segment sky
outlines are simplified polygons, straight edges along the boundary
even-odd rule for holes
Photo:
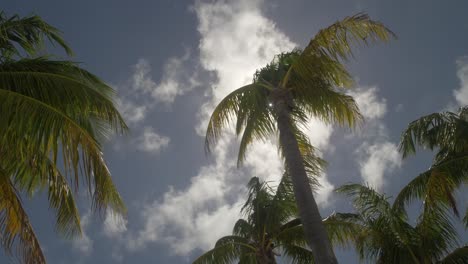
[[[417,174],[430,167],[431,153],[425,152],[403,160],[398,152],[399,137],[409,122],[423,115],[444,110],[453,110],[468,104],[468,1],[422,1],[318,0],[314,1],[246,0],[231,1],[213,0],[194,0],[126,1],[122,0],[42,1],[5,1],[1,6],[8,15],[36,14],[60,29],[76,55],[72,59],[99,76],[117,90],[116,102],[131,130],[128,136],[114,136],[104,143],[104,153],[116,185],[128,207],[128,215],[121,217],[109,213],[100,217],[90,211],[90,202],[84,193],[78,193],[84,233],[80,239],[68,240],[54,232],[54,212],[48,208],[46,195],[40,194],[25,203],[49,263],[190,263],[205,250],[210,249],[218,238],[230,233],[246,195],[245,185],[250,177],[257,176],[268,181],[277,182],[283,169],[274,141],[258,142],[251,147],[244,166],[236,168],[238,142],[232,130],[228,130],[210,155],[204,153],[204,132],[210,113],[218,102],[231,91],[250,82],[255,71],[270,61],[275,54],[304,46],[321,29],[344,17],[363,12],[382,22],[399,37],[386,44],[355,48],[355,59],[345,64],[358,83],[348,92],[354,96],[365,118],[365,123],[356,131],[324,124],[312,118],[306,133],[330,165],[320,179],[322,186],[315,194],[323,217],[335,211],[347,212],[352,210],[348,199],[333,193],[333,189],[343,184],[353,182],[368,184],[392,197]],[[358,263],[358,259],[351,249],[336,249],[340,263]],[[466,188],[457,194],[461,208],[468,208]],[[13,262],[0,251],[0,262]],[[468,241],[466,231],[460,239],[463,244]],[[65,56],[60,50],[53,50],[60,56]]]

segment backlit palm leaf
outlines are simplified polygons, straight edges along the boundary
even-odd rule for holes
[[[1,239],[6,239],[2,246],[9,251],[13,244],[9,242],[10,238],[20,237],[20,243],[14,244],[26,263],[46,263],[19,199],[19,193],[24,192],[31,196],[38,191],[47,190],[50,207],[56,209],[57,231],[68,236],[81,233],[80,221],[73,195],[84,183],[92,197],[94,208],[100,210],[110,208],[119,213],[125,213],[125,207],[111,179],[110,173],[104,161],[99,141],[107,137],[114,132],[121,133],[126,131],[127,127],[112,101],[114,91],[97,77],[70,61],[51,60],[50,56],[32,57],[45,52],[44,39],[60,46],[70,55],[71,50],[60,36],[60,32],[37,16],[22,18],[17,16],[7,17],[0,12],[0,112],[0,167],[8,179],[4,183],[5,194],[11,193],[10,205],[3,205],[0,212],[8,217],[2,222],[12,226],[22,226],[22,231],[12,228],[5,228]],[[17,216],[7,210],[14,210]]]
[[[23,263],[45,263],[45,258],[41,249],[37,238],[30,223],[27,215],[23,208],[21,201],[18,194],[5,171],[0,166],[0,240],[7,253],[11,254],[15,245],[17,245],[15,252],[21,259]]]
[[[467,114],[468,108],[461,108],[458,113],[449,112],[435,113],[425,116],[410,123],[408,127],[403,133],[400,144],[400,150],[405,157],[416,152],[416,146],[418,145],[432,150],[437,149],[433,164],[429,170],[421,174],[410,183],[401,193],[396,202],[400,208],[406,203],[415,198],[423,199],[428,202],[443,203],[450,205],[456,215],[458,215],[458,211],[453,194],[455,190],[465,183],[468,183],[468,127]]]

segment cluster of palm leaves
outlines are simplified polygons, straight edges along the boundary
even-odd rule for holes
[[[194,264],[223,263],[232,263],[236,260],[240,263],[276,263],[276,256],[282,256],[289,259],[293,263],[313,263],[313,254],[308,248],[301,221],[297,216],[297,209],[289,176],[285,175],[275,190],[266,183],[253,176],[248,185],[248,198],[241,210],[245,218],[237,221],[233,229],[233,234],[219,239],[212,250],[207,252],[194,261]],[[331,216],[323,221],[332,242],[338,245],[346,245],[349,239],[357,231],[354,226],[339,219],[335,216]]]
[[[304,49],[278,55],[272,62],[255,73],[252,83],[234,91],[223,99],[214,110],[207,128],[206,139],[207,150],[218,140],[224,127],[228,126],[232,119],[236,119],[236,134],[242,134],[238,160],[241,164],[248,146],[254,140],[263,140],[278,136],[280,152],[284,160],[286,169],[290,175],[296,202],[308,244],[317,263],[338,263],[335,256],[310,187],[308,173],[315,177],[321,167],[314,148],[310,143],[301,128],[308,123],[309,117],[313,116],[327,123],[336,123],[352,127],[362,119],[353,97],[337,91],[337,88],[351,86],[354,81],[342,63],[352,56],[351,47],[358,45],[368,45],[380,41],[387,41],[395,35],[381,23],[373,20],[363,13],[339,21],[320,31],[316,35]]]
[[[416,151],[416,144],[438,150],[430,169],[420,174],[401,190],[392,203],[389,198],[369,187],[358,184],[347,184],[335,190],[350,197],[356,213],[334,213],[322,221],[333,246],[353,246],[361,260],[371,263],[411,263],[428,264],[432,263],[459,264],[468,263],[468,246],[461,243],[457,233],[456,224],[460,219],[454,192],[468,182],[465,157],[465,141],[468,135],[468,120],[466,115],[468,108],[464,107],[457,113],[448,112],[431,114],[412,122],[403,134],[400,146],[403,156]],[[233,234],[219,239],[214,248],[196,259],[193,264],[216,263],[222,264],[235,263],[276,263],[276,258],[280,256],[290,263],[315,263],[313,253],[308,246],[302,224],[297,211],[290,175],[286,172],[275,192],[269,185],[256,178],[250,179],[248,197],[242,211],[246,219],[239,219],[233,228]],[[411,202],[422,202],[419,215],[409,215],[406,209]],[[468,229],[467,217],[465,214],[464,223]],[[416,219],[415,223],[411,224],[412,217]]]
[[[296,234],[299,239],[291,242],[288,246],[299,246],[304,249],[302,258],[289,252],[283,241],[279,241],[279,232],[293,220],[287,218],[276,222],[270,227],[269,217],[277,212],[270,212],[267,206],[263,224],[255,222],[257,211],[251,210],[247,221],[240,219],[234,230],[234,238],[221,239],[213,249],[198,259],[195,263],[230,263],[234,260],[244,263],[274,263],[275,247],[290,256],[294,263],[337,263],[331,242],[354,243],[361,257],[375,260],[379,263],[467,263],[467,248],[463,247],[451,252],[457,245],[456,233],[446,208],[452,208],[458,217],[458,211],[452,191],[467,181],[468,125],[466,119],[468,110],[463,109],[457,114],[451,113],[433,114],[411,123],[402,138],[401,149],[404,157],[414,152],[416,143],[438,151],[433,166],[415,179],[401,191],[392,206],[386,198],[370,188],[358,185],[345,186],[338,190],[354,197],[357,214],[335,214],[323,221],[316,204],[309,183],[317,183],[315,179],[324,165],[302,130],[311,115],[327,123],[335,123],[352,127],[362,119],[353,97],[338,92],[337,88],[352,86],[353,80],[342,63],[352,56],[351,47],[355,45],[366,45],[379,41],[387,41],[395,35],[379,22],[371,20],[365,13],[343,19],[320,31],[310,42],[304,50],[297,50],[277,55],[271,63],[256,72],[252,83],[233,91],[220,102],[211,116],[206,135],[206,147],[208,151],[221,135],[222,129],[234,122],[237,135],[241,135],[238,164],[241,165],[249,145],[253,140],[263,140],[278,136],[280,152],[284,160],[287,174],[290,178],[300,221],[296,227],[303,230],[304,234]],[[405,206],[416,198],[424,200],[424,209],[415,227],[408,224]],[[238,229],[239,222],[249,225],[254,234],[243,233]],[[337,226],[331,230],[325,223],[332,220]],[[255,208],[248,200],[244,208]],[[264,198],[270,202],[275,200]]]
[[[97,77],[71,61],[57,59],[47,54],[45,45],[46,40],[63,48],[68,56],[73,53],[61,37],[60,32],[37,16],[20,17],[16,16],[9,17],[1,11],[0,16],[0,219],[0,244],[7,252],[15,254],[25,263],[46,263],[45,258],[21,200],[22,196],[30,197],[37,192],[46,191],[50,207],[56,211],[56,230],[68,237],[81,233],[79,213],[73,195],[83,184],[92,197],[93,207],[98,210],[110,208],[117,212],[123,213],[125,208],[121,199],[112,182],[110,173],[103,158],[100,142],[113,131],[120,133],[125,131],[127,127],[112,101],[113,90]]]

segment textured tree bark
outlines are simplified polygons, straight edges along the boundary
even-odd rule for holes
[[[308,180],[304,165],[302,156],[300,152],[297,140],[291,127],[290,106],[284,92],[283,95],[276,98],[274,102],[274,110],[276,115],[279,132],[279,137],[280,143],[283,149],[286,164],[290,174],[300,218],[302,223],[307,241],[309,246],[312,251],[314,258],[316,264],[334,264],[338,263],[324,226]]]

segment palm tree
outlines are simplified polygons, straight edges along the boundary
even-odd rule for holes
[[[458,209],[455,200],[454,194],[455,190],[468,182],[468,107],[463,107],[456,113],[450,111],[439,113],[434,113],[420,118],[410,123],[408,127],[404,132],[401,139],[400,150],[405,157],[416,152],[416,144],[431,150],[437,149],[437,152],[430,168],[413,179],[400,193],[395,202],[398,208],[404,208],[404,205],[416,198],[423,199],[428,203],[442,203],[446,204],[452,208],[456,216],[459,216]]]
[[[113,90],[97,77],[70,61],[54,59],[50,56],[37,56],[45,53],[44,38],[63,48],[68,55],[72,55],[71,50],[61,37],[60,32],[37,16],[20,17],[15,15],[8,17],[0,11],[0,205],[0,242],[7,253],[13,253],[12,249],[16,247],[16,253],[24,263],[45,263],[45,258],[35,235],[27,214],[22,205],[21,197],[23,193],[30,197],[38,191],[47,190],[50,207],[56,210],[56,230],[68,237],[81,233],[79,213],[74,200],[74,193],[83,184],[87,186],[88,193],[92,196],[93,208],[101,212],[108,208],[118,213],[125,213],[125,207],[112,181],[110,173],[103,158],[102,148],[99,142],[113,131],[120,133],[126,131],[127,127],[112,101]]]
[[[349,184],[341,187],[336,190],[351,197],[357,214],[335,214],[334,217],[338,218],[344,223],[348,223],[358,230],[351,239],[361,259],[374,263],[415,263],[420,264],[443,263],[468,263],[468,245],[459,247],[457,234],[447,209],[442,203],[437,206],[425,204],[422,212],[414,226],[408,223],[408,217],[405,211],[397,208],[395,202],[392,206],[385,196],[368,187],[357,184]]]
[[[229,124],[233,118],[237,118],[236,127],[237,136],[242,133],[238,159],[238,165],[243,162],[248,145],[255,139],[265,139],[279,132],[279,148],[292,179],[297,204],[308,242],[317,263],[337,263],[317,206],[307,180],[307,173],[301,154],[301,141],[306,138],[299,126],[305,124],[310,116],[317,117],[325,122],[353,126],[362,118],[353,98],[337,91],[335,87],[349,87],[354,82],[342,63],[352,56],[351,46],[361,44],[368,45],[380,40],[387,41],[394,35],[382,23],[371,20],[366,14],[359,14],[341,20],[318,32],[303,51],[297,50],[277,55],[271,63],[256,72],[252,83],[234,91],[223,99],[215,109],[209,122],[206,134],[206,148],[207,152],[220,136],[223,128]]]
[[[247,219],[239,219],[234,226],[232,235],[226,236],[218,240],[213,248],[195,260],[193,264],[204,264],[213,263],[226,264],[236,262],[243,264],[248,263],[270,264],[276,262],[276,256],[282,255],[293,263],[299,264],[313,263],[313,253],[308,249],[301,222],[297,217],[297,208],[295,203],[289,176],[285,176],[277,188],[276,192],[266,183],[254,177],[249,181],[248,187],[249,191],[248,198],[241,211]],[[330,231],[330,239],[338,244],[343,245],[347,243],[346,238],[350,238],[356,231],[347,223],[338,222],[332,217],[323,221],[325,225]]]

